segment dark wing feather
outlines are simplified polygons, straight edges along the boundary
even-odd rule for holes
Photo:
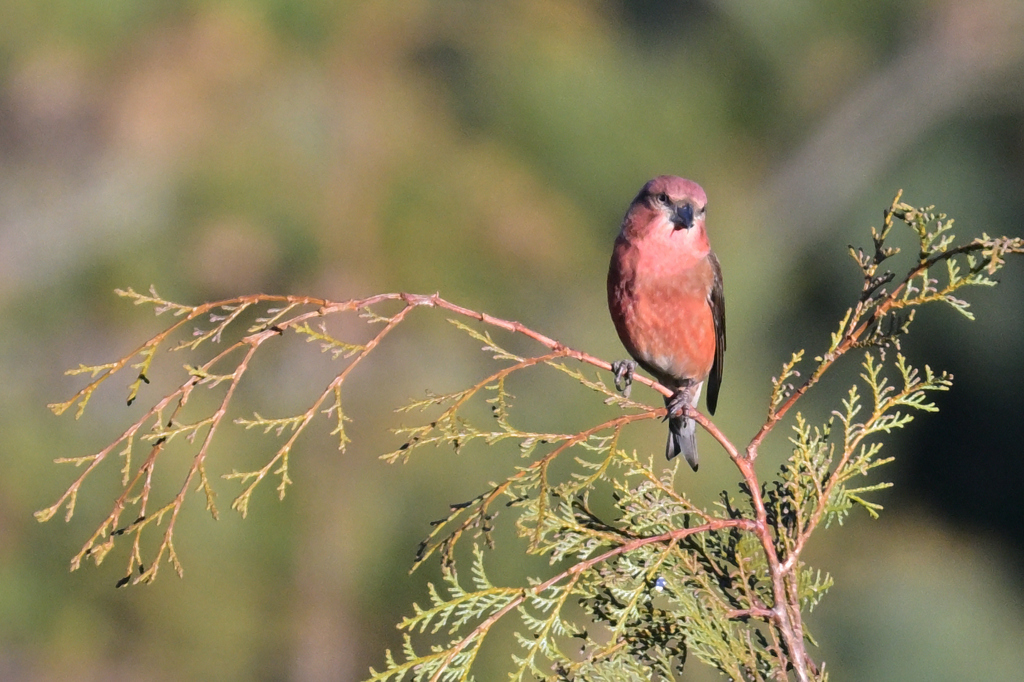
[[[712,312],[715,329],[715,352],[713,364],[708,380],[706,402],[709,413],[714,415],[717,405],[719,391],[723,376],[724,354],[726,347],[726,327],[724,289],[720,263],[714,253],[710,253],[708,257],[714,273],[713,285],[709,293],[708,300]]]

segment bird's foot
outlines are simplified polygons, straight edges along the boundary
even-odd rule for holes
[[[686,417],[686,408],[691,405],[692,393],[692,389],[690,385],[686,385],[677,389],[674,395],[670,398],[666,400],[667,413],[665,419],[666,420],[672,417]]]
[[[628,398],[630,394],[634,375],[637,363],[632,360],[619,360],[611,364],[611,369],[614,375],[614,383],[616,388],[624,397]]]

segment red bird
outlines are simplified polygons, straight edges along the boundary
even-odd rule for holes
[[[659,176],[648,182],[630,204],[614,246],[607,283],[610,314],[621,341],[635,362],[623,360],[613,364],[616,387],[627,396],[637,362],[663,385],[676,391],[667,401],[669,432],[666,455],[669,460],[682,453],[694,471],[699,468],[694,421],[685,417],[685,405],[696,407],[704,381],[708,380],[707,411],[714,415],[722,378],[725,343],[725,315],[723,285],[720,264],[711,249],[705,227],[706,194],[696,182],[673,176]]]

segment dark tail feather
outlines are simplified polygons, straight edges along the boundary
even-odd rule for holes
[[[685,419],[681,417],[673,417],[668,419],[669,425],[669,433],[666,450],[666,456],[669,461],[681,453],[694,471],[698,470],[698,459],[695,422],[691,419]]]

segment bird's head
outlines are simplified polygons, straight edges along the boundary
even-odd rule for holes
[[[709,249],[705,228],[707,198],[703,189],[695,182],[675,176],[662,175],[650,180],[635,197],[623,221],[622,230],[623,236],[632,241],[652,242],[674,251],[683,249],[703,255]]]

